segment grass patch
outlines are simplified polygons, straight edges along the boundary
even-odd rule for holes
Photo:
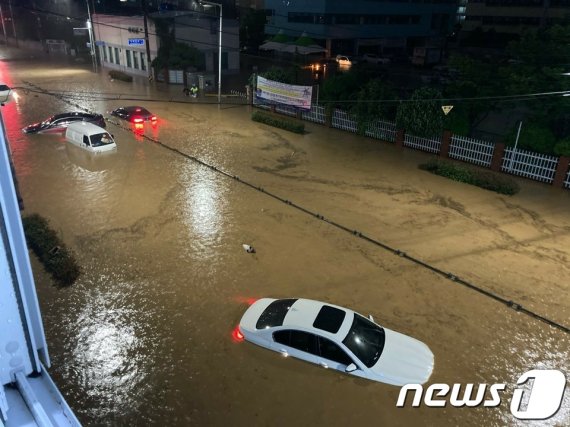
[[[111,78],[127,82],[131,82],[133,81],[133,77],[121,71],[115,70],[110,70],[108,73]]]
[[[492,171],[482,170],[437,159],[433,159],[426,163],[419,165],[419,168],[444,177],[457,181],[466,183],[499,193],[509,195],[513,195],[519,192],[520,188],[516,181],[508,177]]]
[[[59,284],[66,286],[72,285],[80,275],[80,269],[73,255],[65,246],[57,234],[49,225],[48,220],[37,214],[32,214],[22,219],[25,234],[28,244],[45,268]]]
[[[304,133],[305,125],[301,122],[289,120],[267,113],[259,111],[254,111],[252,115],[252,120],[272,126],[290,131],[295,133],[302,134]]]

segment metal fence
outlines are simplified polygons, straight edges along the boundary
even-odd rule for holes
[[[288,116],[292,116],[295,117],[297,113],[297,108],[295,107],[290,106],[282,104],[277,104],[275,110],[277,112]]]
[[[441,145],[441,140],[430,138],[425,138],[419,137],[412,135],[406,134],[404,141],[404,146],[410,147],[416,149],[433,153],[439,153]]]
[[[271,108],[271,105],[266,103],[261,99],[255,96],[253,98],[253,105],[256,107],[268,110],[269,109]]]
[[[352,119],[348,113],[342,110],[334,109],[332,116],[332,127],[355,133],[357,132],[358,128],[356,120]]]
[[[501,171],[512,174],[521,176],[548,183],[552,183],[554,178],[557,167],[559,161],[558,157],[533,152],[519,149],[515,150],[511,147],[507,147],[505,151],[502,161]]]
[[[231,89],[233,90],[230,90],[230,94],[237,97],[247,99],[247,94],[248,93],[235,90]]]
[[[365,132],[366,136],[390,142],[395,142],[397,129],[396,128],[396,124],[392,122],[378,121],[373,122],[369,123]]]
[[[305,120],[315,122],[315,123],[324,124],[326,119],[325,116],[325,107],[324,107],[317,105],[313,105],[310,111],[303,111],[302,114],[302,118]]]
[[[495,144],[485,141],[461,136],[453,135],[451,141],[449,152],[449,157],[452,158],[479,165],[489,167],[491,166]]]
[[[559,161],[558,157],[519,149],[515,151],[511,146],[505,149],[502,160],[501,171],[507,173],[524,177],[546,183],[553,183]],[[451,140],[448,157],[486,167],[491,167],[495,146],[490,142],[457,135],[453,135]],[[364,132],[366,136],[391,142],[395,142],[397,130],[395,123],[382,121],[376,121],[369,124]],[[419,150],[437,154],[441,151],[441,137],[426,138],[405,134],[404,146]],[[332,127],[354,133],[358,132],[358,123],[348,112],[335,108],[332,113]],[[326,122],[325,107],[314,105],[311,110],[302,112],[302,119],[322,124]],[[283,105],[276,105],[276,111],[290,116],[296,116],[297,109]],[[269,109],[272,107],[255,98],[254,105],[260,108]],[[565,188],[570,189],[570,169],[566,174],[563,184]],[[242,95],[238,91],[235,95]]]

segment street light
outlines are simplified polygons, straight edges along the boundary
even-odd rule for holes
[[[90,46],[90,53],[92,57],[92,61],[94,72],[97,73],[97,63],[95,45],[93,33],[92,22],[91,12],[90,11],[89,0],[86,0],[88,14],[88,18],[87,27],[89,32]]]
[[[206,4],[212,6],[218,6],[220,10],[219,19],[219,36],[218,69],[218,105],[221,105],[221,81],[222,59],[222,3],[215,3],[203,0],[199,4]]]

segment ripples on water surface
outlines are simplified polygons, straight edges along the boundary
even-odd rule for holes
[[[252,169],[279,171],[284,159],[300,156],[302,149],[291,145],[294,137],[249,124],[248,112],[156,103],[145,105],[160,117],[158,126],[132,130],[108,124],[118,143],[118,152],[96,157],[66,143],[61,136],[20,134],[22,126],[71,108],[59,99],[30,94],[2,109],[27,210],[45,215],[76,253],[84,271],[78,283],[69,289],[56,288],[39,272],[38,287],[55,378],[84,424],[125,425],[279,425],[292,424],[315,425],[503,425],[516,423],[508,409],[509,390],[499,409],[395,409],[398,388],[353,379],[338,373],[323,370],[250,345],[232,343],[230,333],[253,296],[307,296],[368,311],[387,326],[427,342],[436,355],[433,382],[513,383],[520,374],[536,366],[570,370],[570,342],[562,333],[444,281],[397,258],[363,245],[349,236],[140,137],[143,133],[232,172],[251,174]],[[263,186],[272,184],[280,195],[294,194],[316,203],[323,194],[344,213],[365,194],[334,184],[326,190],[307,181],[273,181],[262,174],[254,176]],[[58,76],[31,68],[26,78],[53,89],[69,90],[68,80],[73,79],[75,91],[87,92],[124,92],[128,86],[67,71]],[[336,150],[319,152],[311,162],[338,165],[343,152],[340,141],[333,141]],[[108,111],[125,103],[90,100],[79,103],[96,111]],[[568,391],[561,411],[549,423],[567,426],[570,416]],[[245,254],[240,244],[251,243],[259,249],[257,254]]]

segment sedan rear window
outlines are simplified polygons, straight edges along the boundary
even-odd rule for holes
[[[298,299],[280,299],[282,300],[277,300],[269,304],[269,305],[263,312],[259,318],[256,324],[256,329],[262,329],[272,327],[281,326],[283,323],[285,317],[291,307]]]

